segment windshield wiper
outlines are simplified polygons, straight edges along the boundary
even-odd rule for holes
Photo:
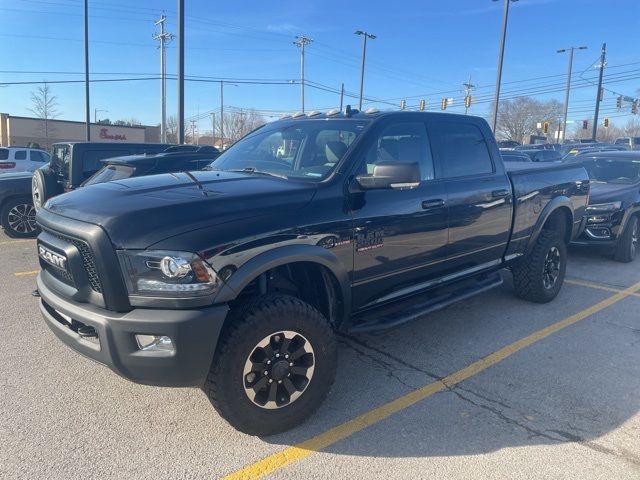
[[[233,172],[247,173],[263,175],[284,179],[289,179],[286,175],[267,171],[259,170],[254,167],[247,167],[240,169],[231,169],[226,171]]]

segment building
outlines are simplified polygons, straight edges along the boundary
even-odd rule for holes
[[[58,120],[45,120],[36,118],[15,116],[0,112],[0,146],[25,146],[30,143],[37,143],[40,147],[48,150],[52,143],[67,141],[85,141],[85,122]],[[127,126],[96,124],[92,123],[90,127],[92,141],[109,142],[119,142],[156,143],[160,142],[160,128],[156,126]]]

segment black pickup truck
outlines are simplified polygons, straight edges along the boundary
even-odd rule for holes
[[[534,302],[549,302],[559,293],[566,269],[566,245],[580,234],[590,185],[586,171],[580,165],[522,165],[507,173],[487,123],[480,118],[448,114],[409,112],[348,111],[284,119],[267,125],[235,144],[214,162],[210,171],[158,175],[110,182],[83,188],[48,201],[36,216],[42,231],[37,241],[41,271],[37,279],[41,311],[48,326],[68,346],[133,381],[156,386],[200,386],[223,417],[240,431],[261,435],[287,430],[304,420],[321,404],[332,384],[337,366],[335,332],[358,332],[395,326],[500,284],[499,269],[511,268],[516,295]]]

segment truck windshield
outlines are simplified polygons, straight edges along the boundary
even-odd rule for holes
[[[351,145],[370,122],[369,120],[352,120],[344,119],[328,120],[324,119],[312,120],[293,121],[279,127],[261,129],[241,140],[210,164],[210,169],[230,171],[245,171],[249,173],[268,174],[280,177],[301,179],[312,181],[320,181],[328,177]]]

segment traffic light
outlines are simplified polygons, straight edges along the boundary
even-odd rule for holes
[[[403,110],[406,108],[406,100],[402,99],[404,100],[401,100],[400,105],[400,109]]]
[[[583,120],[582,124],[582,128],[585,130],[589,129],[588,128],[588,120]]]
[[[543,133],[546,134],[548,133],[549,129],[549,122],[544,122],[543,125]]]
[[[464,105],[465,103],[465,108],[469,108],[471,105],[472,101],[472,97],[470,95],[466,95],[468,96],[465,96]]]
[[[623,96],[621,95],[617,97],[616,103],[616,107],[619,109],[623,108],[622,107]]]
[[[635,100],[632,104],[631,109],[631,113],[633,114],[637,114],[638,112],[638,100]]]
[[[421,99],[420,102],[420,111],[424,111],[426,107],[426,101],[423,99]]]
[[[604,128],[609,128],[609,118],[607,117],[605,117],[603,123]]]
[[[447,106],[447,98],[442,98],[441,103],[441,110],[446,110]]]

